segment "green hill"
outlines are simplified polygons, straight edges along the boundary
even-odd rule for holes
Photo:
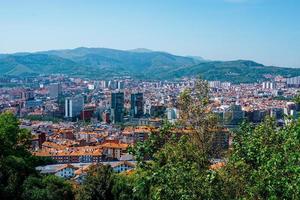
[[[82,47],[80,48],[65,50],[55,50],[31,53],[4,54],[0,55],[0,75],[26,75],[49,74],[58,74],[56,73],[85,77],[107,79],[117,76],[130,76],[140,79],[173,79],[185,77],[191,77],[201,75],[206,79],[236,82],[252,82],[264,80],[264,76],[268,74],[275,75],[282,75],[287,77],[300,76],[300,69],[294,68],[283,68],[263,65],[252,61],[243,60],[229,61],[207,61],[202,59],[196,59],[199,57],[190,57],[178,56],[167,53],[141,49],[128,51],[102,48],[86,48]]]

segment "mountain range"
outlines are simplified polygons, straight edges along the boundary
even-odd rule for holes
[[[176,79],[186,77],[194,77],[199,75],[208,80],[217,80],[243,83],[261,81],[266,79],[266,75],[281,75],[287,77],[300,76],[300,69],[296,68],[290,68],[267,66],[248,60],[222,61],[212,61],[206,60],[198,56],[179,56],[164,52],[153,51],[146,49],[120,50],[104,48],[89,48],[81,47],[75,49],[43,51],[31,53],[0,54],[0,75],[24,76],[46,74],[63,74],[90,78],[109,79],[118,76],[130,76],[138,79],[165,80]]]

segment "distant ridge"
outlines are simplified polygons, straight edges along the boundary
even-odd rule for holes
[[[145,53],[154,52],[152,50],[144,48],[138,48],[129,50],[126,51],[141,53]]]
[[[31,53],[0,54],[0,75],[10,75],[19,76],[45,74],[54,74],[58,73],[76,76],[103,79],[108,79],[118,76],[130,76],[137,79],[164,80],[177,79],[185,77],[193,77],[200,75],[208,80],[216,80],[245,83],[250,82],[254,82],[266,80],[265,75],[281,75],[287,77],[300,76],[300,69],[296,68],[286,68],[267,66],[248,60],[222,61],[212,61],[206,60],[200,57],[190,56],[179,56],[164,52],[153,51],[148,49],[141,48],[130,50],[121,50],[105,48],[92,48],[80,47],[73,49],[55,50],[43,51]]]

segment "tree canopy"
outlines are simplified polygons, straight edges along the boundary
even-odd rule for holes
[[[65,191],[67,191],[67,196],[70,197],[72,192],[70,186],[58,177],[49,176],[41,177],[35,169],[36,166],[43,164],[49,164],[51,160],[33,156],[29,151],[31,143],[31,133],[24,129],[20,129],[18,119],[11,113],[2,113],[0,116],[0,198],[12,200],[15,199],[65,199]]]
[[[229,158],[229,162],[225,168],[225,186],[230,186],[228,194],[230,194],[234,197],[252,199],[300,199],[300,121],[294,121],[282,128],[277,127],[275,121],[268,117],[264,122],[256,127],[246,123],[241,126],[235,137],[232,152]]]

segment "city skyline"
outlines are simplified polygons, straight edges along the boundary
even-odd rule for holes
[[[0,34],[1,41],[0,53],[29,52],[56,49],[68,49],[82,46],[89,47],[103,47],[117,49],[125,49],[146,48],[158,51],[164,51],[179,55],[184,55],[200,56],[206,59],[215,60],[233,60],[242,59],[251,60],[268,65],[287,67],[300,67],[300,25],[294,22],[300,15],[297,11],[300,5],[297,1],[289,0],[284,2],[277,0],[222,0],[181,1],[154,1],[148,2],[131,0],[124,3],[117,1],[79,1],[75,2],[67,1],[43,1],[39,2],[33,1],[20,2],[16,1],[2,2],[0,9],[0,21],[4,30]]]
[[[0,199],[25,200],[76,200],[93,199],[126,200],[186,199],[190,200],[207,199],[300,199],[300,150],[300,22],[300,0],[109,0],[25,0],[0,1],[0,101]]]

